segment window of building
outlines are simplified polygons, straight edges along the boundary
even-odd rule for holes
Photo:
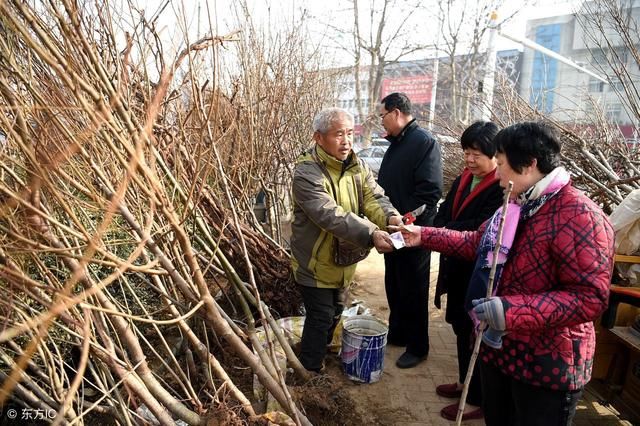
[[[620,82],[621,81],[617,81],[612,85],[611,90],[615,90],[620,92],[624,92],[624,83]]]
[[[556,59],[551,59],[546,57],[537,51],[534,56],[532,74],[532,81],[531,85],[530,102],[536,109],[549,114],[553,109],[554,97],[553,89],[555,88],[557,74],[558,62]],[[541,25],[536,28],[535,42],[557,53],[560,49],[562,26],[561,24],[552,24],[550,25]]]
[[[607,119],[613,122],[619,122],[621,118],[622,110],[622,106],[620,103],[614,102],[609,104],[608,104],[606,108],[606,112]]]
[[[610,63],[615,64],[619,64],[623,65],[627,63],[629,50],[625,47],[616,47],[615,50],[599,48],[590,49],[589,53],[590,59],[591,64],[596,67],[601,67],[606,65]]]
[[[603,92],[604,90],[604,82],[594,78],[589,79],[589,92]]]
[[[607,57],[604,50],[601,48],[590,49],[591,61],[591,63],[595,65],[596,66],[602,66],[606,64],[607,62]]]
[[[623,65],[627,63],[628,55],[628,49],[625,47],[619,47],[617,48],[616,48],[614,54],[612,51],[611,59],[613,63],[619,63]]]
[[[586,116],[589,117],[593,116],[594,114],[594,106],[592,102],[588,100],[587,100],[585,104],[584,105],[584,111]]]

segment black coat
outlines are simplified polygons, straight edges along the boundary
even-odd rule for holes
[[[378,182],[384,189],[394,207],[402,214],[409,212],[425,204],[427,208],[423,214],[416,220],[415,225],[430,225],[436,213],[437,204],[442,195],[442,163],[440,146],[433,136],[427,131],[419,127],[415,120],[412,120],[397,137],[386,137],[392,143],[387,150],[380,167],[378,177]]]
[[[457,217],[453,219],[453,206],[455,197],[461,181],[461,175],[456,178],[444,201],[440,206],[434,221],[434,226],[461,231],[469,231],[478,229],[481,224],[493,215],[497,209],[501,206],[503,198],[503,190],[499,185],[499,181],[494,178],[493,174],[485,178],[495,180],[483,189],[478,187],[474,190],[479,191],[466,204],[462,204],[469,195],[469,185],[463,189],[463,196]],[[447,293],[447,306],[445,320],[452,325],[468,319],[468,314],[464,308],[464,303],[468,285],[474,266],[475,262],[464,261],[458,258],[441,254],[439,272],[436,290],[435,305],[440,309],[440,295]]]

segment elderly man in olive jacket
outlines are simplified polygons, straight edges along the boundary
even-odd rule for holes
[[[354,276],[356,263],[348,264],[364,257],[368,249],[374,247],[380,252],[392,251],[393,247],[388,233],[384,230],[388,224],[401,224],[401,218],[373,177],[371,170],[352,151],[354,117],[346,111],[338,108],[329,108],[318,113],[313,123],[315,145],[297,160],[293,182],[294,220],[292,226],[291,248],[294,277],[301,291],[306,311],[306,316],[302,339],[300,360],[307,370],[319,372],[322,367],[327,345],[331,340],[333,332],[343,310],[344,290]]]

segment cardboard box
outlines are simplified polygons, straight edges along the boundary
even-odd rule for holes
[[[609,340],[609,336],[601,342],[598,335],[592,373],[592,380],[607,380],[608,384],[619,384],[625,371],[625,358],[627,349],[616,339]]]
[[[632,414],[636,420],[640,419],[640,353],[636,351],[631,351],[627,372],[620,397],[633,413]]]
[[[597,380],[608,380],[610,384],[620,384],[626,371],[626,358],[628,350],[621,340],[608,329],[605,328],[601,325],[600,318],[594,322],[596,337],[596,347],[592,375],[592,379]],[[620,304],[617,312],[615,326],[625,326],[631,324],[640,312],[639,308],[626,304]]]

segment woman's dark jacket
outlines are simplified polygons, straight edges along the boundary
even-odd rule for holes
[[[434,220],[434,226],[461,231],[468,231],[475,230],[499,208],[503,199],[503,190],[499,185],[499,181],[495,175],[495,170],[488,174],[484,178],[474,189],[471,193],[469,192],[472,176],[469,170],[465,169],[462,174],[455,179]],[[441,254],[439,272],[435,297],[435,306],[440,308],[440,295],[447,293],[446,321],[452,325],[468,320],[468,315],[464,308],[464,301],[468,285],[474,266],[474,262]]]

